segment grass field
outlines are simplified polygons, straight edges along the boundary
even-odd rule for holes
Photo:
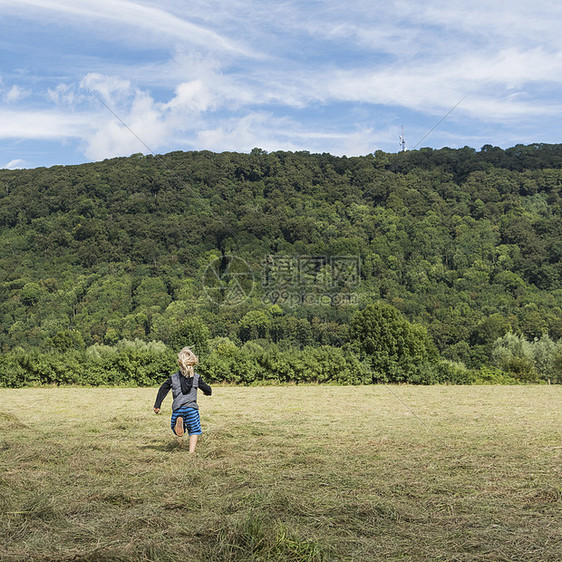
[[[558,561],[562,559],[562,386],[432,386],[354,386],[216,387],[211,398],[199,397],[204,432],[196,455],[190,456],[169,431],[170,396],[163,404],[164,416],[151,413],[156,389],[56,388],[1,390],[0,437],[0,560],[210,560],[321,560]]]

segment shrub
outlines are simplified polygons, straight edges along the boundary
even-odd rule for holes
[[[215,338],[209,342],[210,352],[202,360],[197,370],[210,383],[260,384],[295,383],[369,384],[375,382],[393,382],[402,381],[417,384],[514,384],[520,382],[535,382],[537,375],[532,364],[526,359],[512,356],[507,365],[510,369],[485,368],[475,373],[460,363],[433,360],[433,355],[428,353],[429,359],[416,359],[403,355],[398,361],[388,352],[378,354],[375,360],[366,354],[357,353],[353,343],[342,347],[328,346],[280,349],[276,344],[269,344],[265,347],[256,341],[246,342],[241,348],[227,338]],[[177,369],[177,353],[161,342],[146,342],[138,340],[123,340],[112,346],[96,344],[82,351],[75,350],[64,353],[57,351],[25,351],[20,348],[0,356],[0,387],[14,387],[47,384],[118,385],[146,386],[159,385]],[[562,352],[553,363],[562,369]]]
[[[535,382],[541,379],[546,380],[559,381],[562,373],[557,358],[558,354],[562,352],[562,341],[554,343],[546,333],[540,338],[536,338],[530,343],[524,336],[508,333],[495,341],[491,356],[493,363],[502,370],[509,373],[519,380],[526,382]]]
[[[95,344],[86,350],[86,366],[88,370],[87,378],[88,384],[129,384],[143,386],[148,386],[159,384],[169,376],[170,372],[176,369],[176,356],[174,352],[161,342],[144,342],[138,339],[133,341],[123,340],[114,346],[99,345]]]
[[[520,382],[508,374],[494,367],[482,367],[475,375],[474,384],[503,384],[512,385],[517,384]]]

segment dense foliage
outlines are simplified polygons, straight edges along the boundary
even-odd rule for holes
[[[345,381],[408,380],[427,382],[456,379],[450,372],[466,367],[490,374],[494,368],[518,378],[559,380],[562,321],[562,218],[560,192],[562,180],[562,145],[536,145],[502,149],[491,147],[417,151],[350,158],[320,154],[253,151],[249,154],[196,152],[122,158],[84,165],[0,172],[0,345],[3,352],[2,377],[24,368],[29,383],[29,357],[34,354],[53,364],[41,372],[56,372],[56,357],[74,358],[75,368],[61,368],[70,381],[126,382],[119,373],[120,340],[161,341],[170,352],[188,342],[208,357],[206,367],[216,380],[251,382],[271,376],[274,380],[338,380],[338,374],[323,374],[323,363],[345,370]],[[380,342],[361,332],[361,319],[377,331],[363,310],[379,310],[394,326]],[[510,334],[531,346],[540,341],[547,360],[529,351],[502,354],[496,341]],[[240,373],[210,343],[226,337],[239,355]],[[97,346],[105,359],[98,376],[90,351]],[[390,348],[390,339],[403,338],[406,352],[397,355]],[[151,376],[132,376],[133,382],[147,384]]]

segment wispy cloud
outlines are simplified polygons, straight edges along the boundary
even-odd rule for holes
[[[562,84],[562,53],[548,58],[539,49],[528,52],[508,50],[486,58],[472,55],[439,62],[370,71],[363,69],[339,70],[316,83],[324,85],[315,92],[319,99],[329,99],[408,107],[415,110],[437,113],[450,106],[462,96],[468,95],[468,101],[462,104],[460,111],[470,111],[474,118],[498,120],[544,115],[552,112],[554,108],[559,109],[559,104],[545,103],[544,99],[538,105],[527,87],[534,82]]]
[[[435,0],[428,2],[412,4],[406,0],[402,0],[396,4],[403,13],[407,13],[422,25],[433,25],[457,34],[462,33],[459,39],[466,39],[467,36],[484,38],[484,45],[504,45],[508,42],[512,45],[519,45],[523,44],[531,46],[541,45],[548,49],[560,49],[562,45],[562,36],[557,32],[562,16],[562,5],[546,0],[531,2],[524,0],[512,0],[508,2],[491,2],[487,0],[472,0],[469,4],[463,0]]]
[[[250,51],[241,44],[203,26],[190,21],[188,12],[181,17],[156,6],[125,0],[82,0],[78,2],[71,0],[4,0],[0,3],[6,7],[21,13],[25,7],[34,9],[25,13],[26,17],[44,18],[47,12],[56,13],[67,17],[78,18],[88,22],[100,20],[124,26],[122,39],[130,39],[129,29],[132,27],[141,28],[150,33],[152,40],[155,36],[160,39],[165,38],[192,44],[212,50],[220,50],[229,51],[238,55],[253,55]],[[146,41],[147,37],[137,36],[136,42]],[[100,31],[94,28],[90,32]]]
[[[187,148],[247,150],[256,145],[266,149],[302,149],[357,154],[379,148],[395,150],[400,124],[405,124],[412,136],[422,137],[456,102],[464,100],[428,140],[438,144],[451,141],[491,144],[540,134],[536,140],[558,140],[562,83],[562,42],[558,22],[562,20],[562,8],[543,0],[506,2],[439,0],[415,3],[404,0],[357,0],[351,4],[330,0],[310,2],[274,2],[270,0],[162,0],[158,2],[146,0],[0,0],[4,20],[12,25],[33,24],[36,35],[46,34],[35,50],[43,56],[40,62],[15,48],[13,57],[0,64],[0,139],[50,139],[72,143],[91,159],[142,151]]]
[[[13,85],[9,90],[4,93],[3,97],[6,102],[11,103],[19,101],[31,95],[30,90],[17,85]]]

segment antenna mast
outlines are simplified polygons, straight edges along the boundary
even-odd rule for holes
[[[404,134],[404,128],[402,125],[402,133],[400,136],[400,141],[399,143],[401,148],[400,149],[401,152],[405,152],[406,150],[406,142]]]

